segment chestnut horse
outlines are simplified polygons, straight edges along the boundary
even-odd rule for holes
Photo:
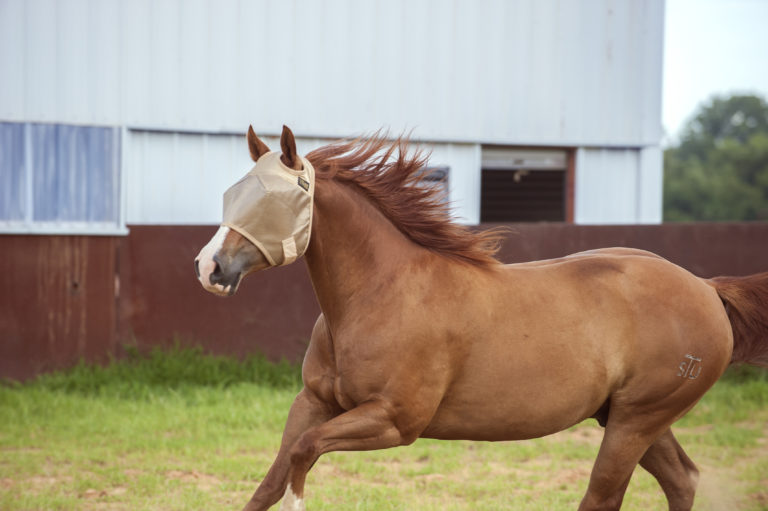
[[[413,443],[418,437],[493,441],[531,439],[559,431],[592,417],[606,429],[580,510],[619,509],[631,476],[638,462],[658,480],[672,510],[691,510],[698,476],[697,469],[673,436],[670,426],[692,408],[732,362],[744,362],[768,366],[768,272],[747,277],[702,279],[650,252],[623,248],[595,250],[546,261],[505,265],[493,258],[502,234],[497,231],[475,232],[454,223],[436,190],[419,184],[426,160],[418,153],[409,156],[407,141],[374,138],[331,144],[299,157],[291,131],[283,127],[279,165],[296,172],[313,167],[311,233],[304,256],[322,313],[317,319],[303,363],[303,387],[291,407],[278,455],[245,510],[264,511],[283,497],[282,509],[303,510],[305,477],[320,455],[328,452],[381,449]],[[233,294],[245,275],[274,265],[241,228],[223,226],[194,262],[203,288],[217,294]],[[250,128],[246,140],[255,163],[270,151]],[[274,210],[254,212],[273,222]]]

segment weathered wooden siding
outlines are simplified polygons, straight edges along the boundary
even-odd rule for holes
[[[300,360],[319,311],[304,263],[273,269],[247,277],[236,296],[222,299],[205,292],[195,280],[192,259],[215,231],[214,226],[132,226],[128,237],[0,236],[0,378],[23,379],[44,371],[70,366],[79,359],[103,360],[110,354],[119,354],[122,342],[134,342],[142,348],[172,343],[176,337],[182,343],[197,344],[214,353],[240,355],[261,351],[274,360],[283,357]],[[626,246],[646,249],[657,253],[703,277],[750,274],[768,270],[768,223],[685,224],[604,226],[557,224],[515,224],[499,255],[507,263],[558,257],[582,250],[611,246]]]
[[[196,343],[213,352],[240,355],[259,351],[276,360],[282,357],[298,360],[303,353],[319,311],[304,263],[281,267],[247,277],[237,295],[225,298],[215,296],[203,290],[195,277],[193,259],[215,232],[216,226],[133,226],[120,255],[120,272],[121,288],[119,305],[120,339],[134,341],[141,347],[170,343],[177,339],[186,343]]]
[[[6,235],[0,238],[0,378],[23,378],[41,372],[71,365],[79,359],[102,360],[116,348],[116,254],[123,239],[110,237],[60,236],[28,236]]]
[[[502,247],[499,257],[502,261],[511,263],[559,257],[580,251],[598,248],[619,246],[643,249],[656,253],[700,276],[705,278],[721,275],[747,275],[768,270],[768,223],[684,223],[653,225],[614,225],[584,226],[568,224],[513,224],[512,232]]]

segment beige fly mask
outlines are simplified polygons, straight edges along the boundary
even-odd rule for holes
[[[309,243],[312,219],[315,176],[313,167],[307,159],[301,158],[303,169],[298,171],[290,168],[283,163],[278,152],[270,152],[261,156],[248,174],[224,192],[223,209],[223,225],[235,230],[258,247],[273,267],[289,264],[305,253]]]

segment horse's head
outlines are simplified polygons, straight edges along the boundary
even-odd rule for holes
[[[247,137],[250,153],[255,165],[245,176],[225,192],[223,221],[218,231],[195,259],[195,271],[203,287],[214,294],[225,296],[234,294],[245,275],[268,267],[289,264],[306,251],[310,238],[314,188],[314,170],[308,160],[297,155],[295,140],[291,131],[284,125],[281,140],[282,154],[271,152],[249,126]]]

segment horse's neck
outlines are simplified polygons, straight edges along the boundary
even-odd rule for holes
[[[306,259],[312,281],[320,306],[328,321],[332,323],[342,318],[354,304],[362,302],[366,294],[381,288],[379,284],[394,278],[410,260],[424,254],[425,250],[412,242],[403,234],[367,199],[350,185],[324,180],[316,187],[314,216],[311,239],[306,255]]]

